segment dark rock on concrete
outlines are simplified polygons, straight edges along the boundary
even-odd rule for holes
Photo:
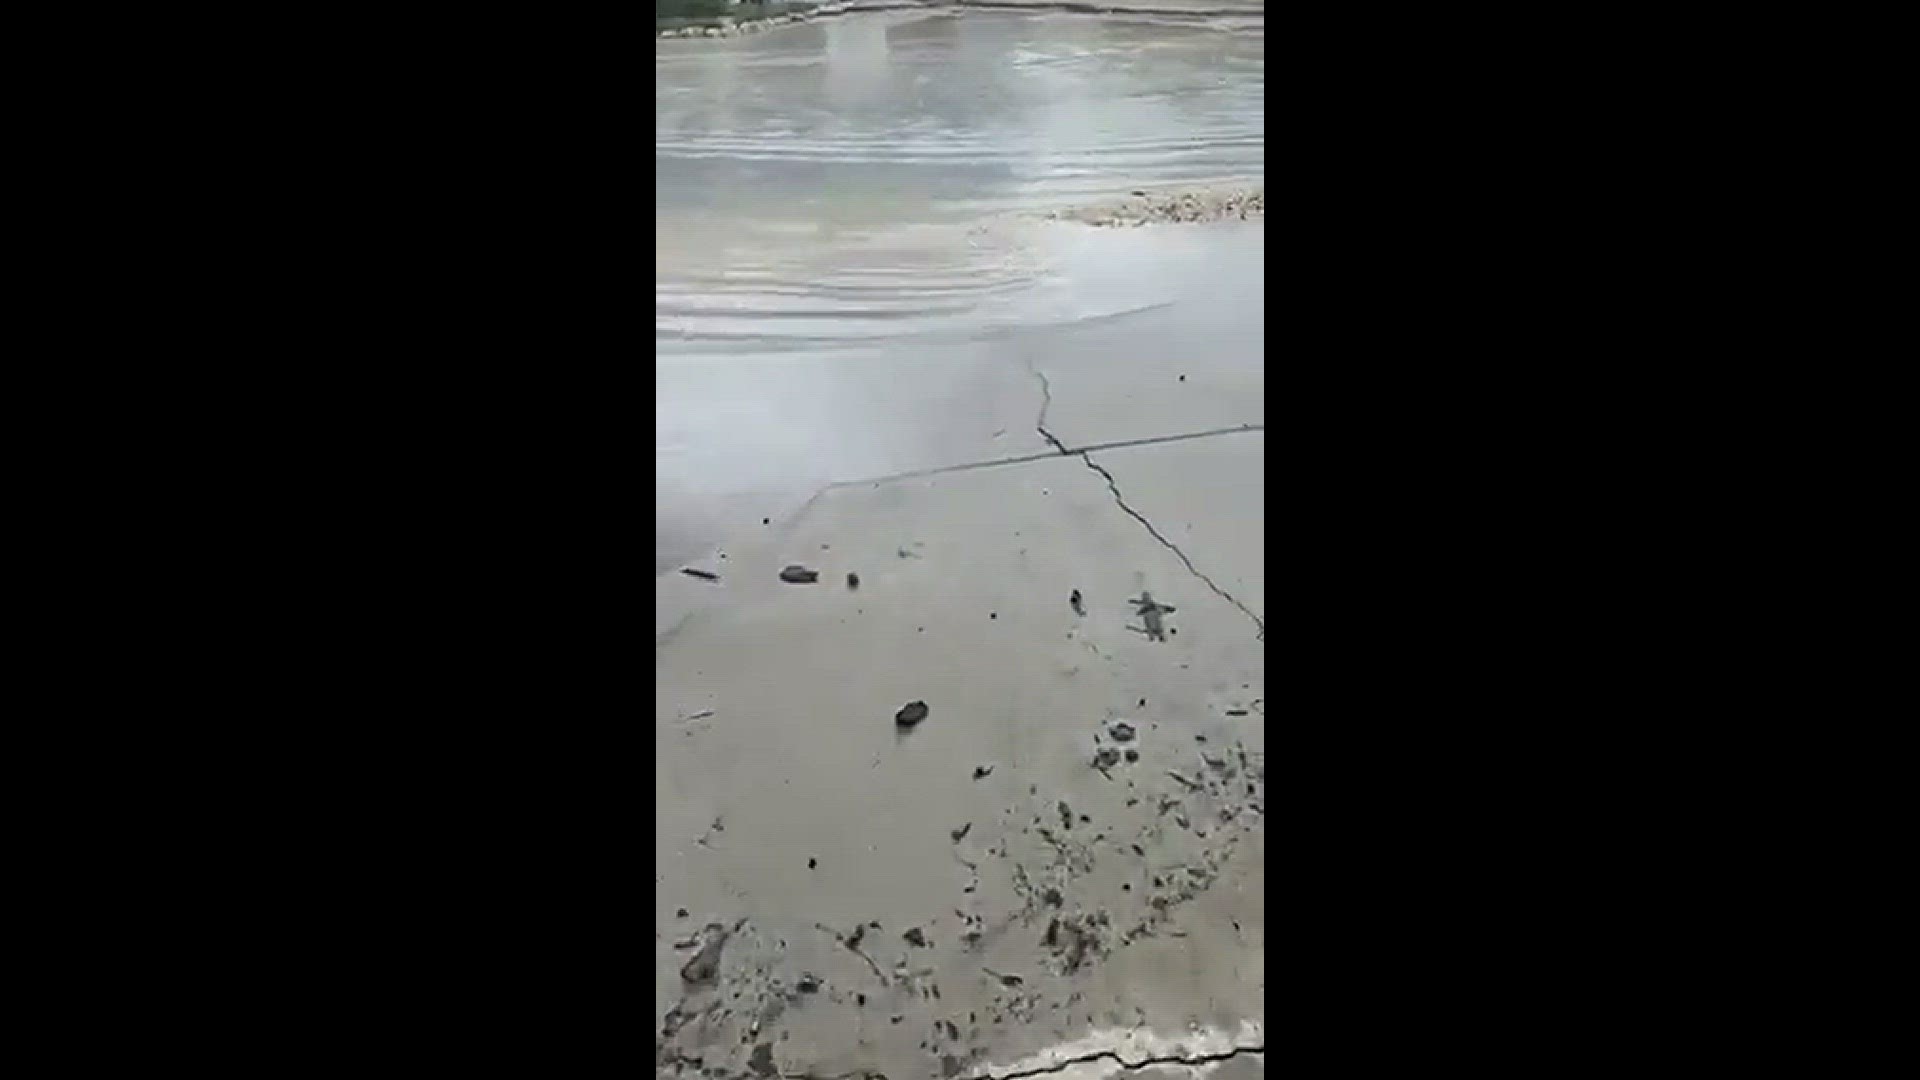
[[[901,727],[911,727],[923,721],[929,713],[928,707],[924,701],[915,701],[907,704],[896,713],[896,724]]]
[[[792,583],[815,583],[818,579],[818,572],[797,564],[791,564],[781,570],[779,576],[783,582]]]

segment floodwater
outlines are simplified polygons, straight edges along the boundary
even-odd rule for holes
[[[725,39],[656,41],[657,572],[712,549],[729,532],[789,513],[824,484],[1047,450],[1033,424],[1041,398],[1031,358],[1114,344],[1113,332],[1083,339],[1075,329],[1129,318],[1128,346],[1169,350],[1194,346],[1198,305],[1208,310],[1202,345],[1240,364],[1260,364],[1263,225],[1214,226],[1219,252],[1196,251],[1184,225],[1106,231],[1043,221],[1044,213],[1149,188],[1259,185],[1264,174],[1264,37],[1260,22],[1218,23],[978,11],[867,13]]]

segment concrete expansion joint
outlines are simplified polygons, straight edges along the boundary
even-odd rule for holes
[[[1121,509],[1140,522],[1156,540],[1175,554],[1193,575],[1207,585],[1209,589],[1243,612],[1255,625],[1258,631],[1257,640],[1264,641],[1264,622],[1242,603],[1222,589],[1205,574],[1200,572],[1184,551],[1168,539],[1144,516],[1126,502],[1112,474],[1093,460],[1088,451],[1082,451],[1080,455],[1087,466],[1104,478],[1116,502]]]

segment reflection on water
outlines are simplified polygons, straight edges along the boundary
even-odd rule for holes
[[[1258,26],[1233,30],[1112,18],[975,12],[865,14],[728,39],[656,42],[657,570],[712,546],[727,532],[794,509],[824,483],[1048,450],[1032,428],[1038,384],[1013,356],[1111,347],[1112,330],[1076,337],[1074,325],[1128,314],[1127,342],[1162,351],[1187,348],[1197,337],[1258,365],[1260,227],[1223,247],[1198,248],[1186,228],[1107,231],[1095,242],[1082,227],[1043,223],[1032,211],[1101,200],[1134,188],[1205,182],[1257,182],[1263,171],[1264,40]]]
[[[969,12],[868,14],[715,41],[659,41],[656,65],[657,343],[661,351],[710,351],[747,340],[769,348],[807,348],[957,326],[968,313],[1016,294],[1040,273],[1017,236],[978,229],[991,215],[1074,204],[1131,187],[1259,177],[1263,170],[1264,40],[1260,33],[1107,18]]]

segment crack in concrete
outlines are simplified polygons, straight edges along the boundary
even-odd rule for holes
[[[1026,1077],[1060,1072],[1075,1065],[1092,1063],[1103,1058],[1110,1058],[1126,1070],[1133,1071],[1155,1066],[1195,1066],[1223,1062],[1244,1054],[1264,1056],[1264,1043],[1256,1046],[1236,1047],[1221,1052],[1191,1056],[1173,1055],[1147,1058],[1133,1063],[1111,1050],[1104,1050],[1064,1060],[1052,1065],[1003,1073],[983,1073],[979,1080],[1021,1080]]]
[[[1046,415],[1051,403],[1050,384],[1045,375],[1027,358],[1023,357],[1023,362],[1031,374],[1039,381],[1043,394],[1043,401],[1036,424],[1036,431],[1063,456],[1071,453],[1063,443],[1049,432],[1045,426]]]
[[[1212,579],[1198,569],[1184,551],[1165,537],[1148,519],[1127,503],[1122,495],[1112,474],[1091,459],[1090,451],[1083,451],[1079,453],[1088,467],[1103,477],[1120,508],[1140,522],[1157,541],[1175,553],[1190,572],[1202,581],[1215,593],[1243,612],[1258,628],[1257,640],[1264,641],[1264,622],[1242,603],[1217,585]]]

